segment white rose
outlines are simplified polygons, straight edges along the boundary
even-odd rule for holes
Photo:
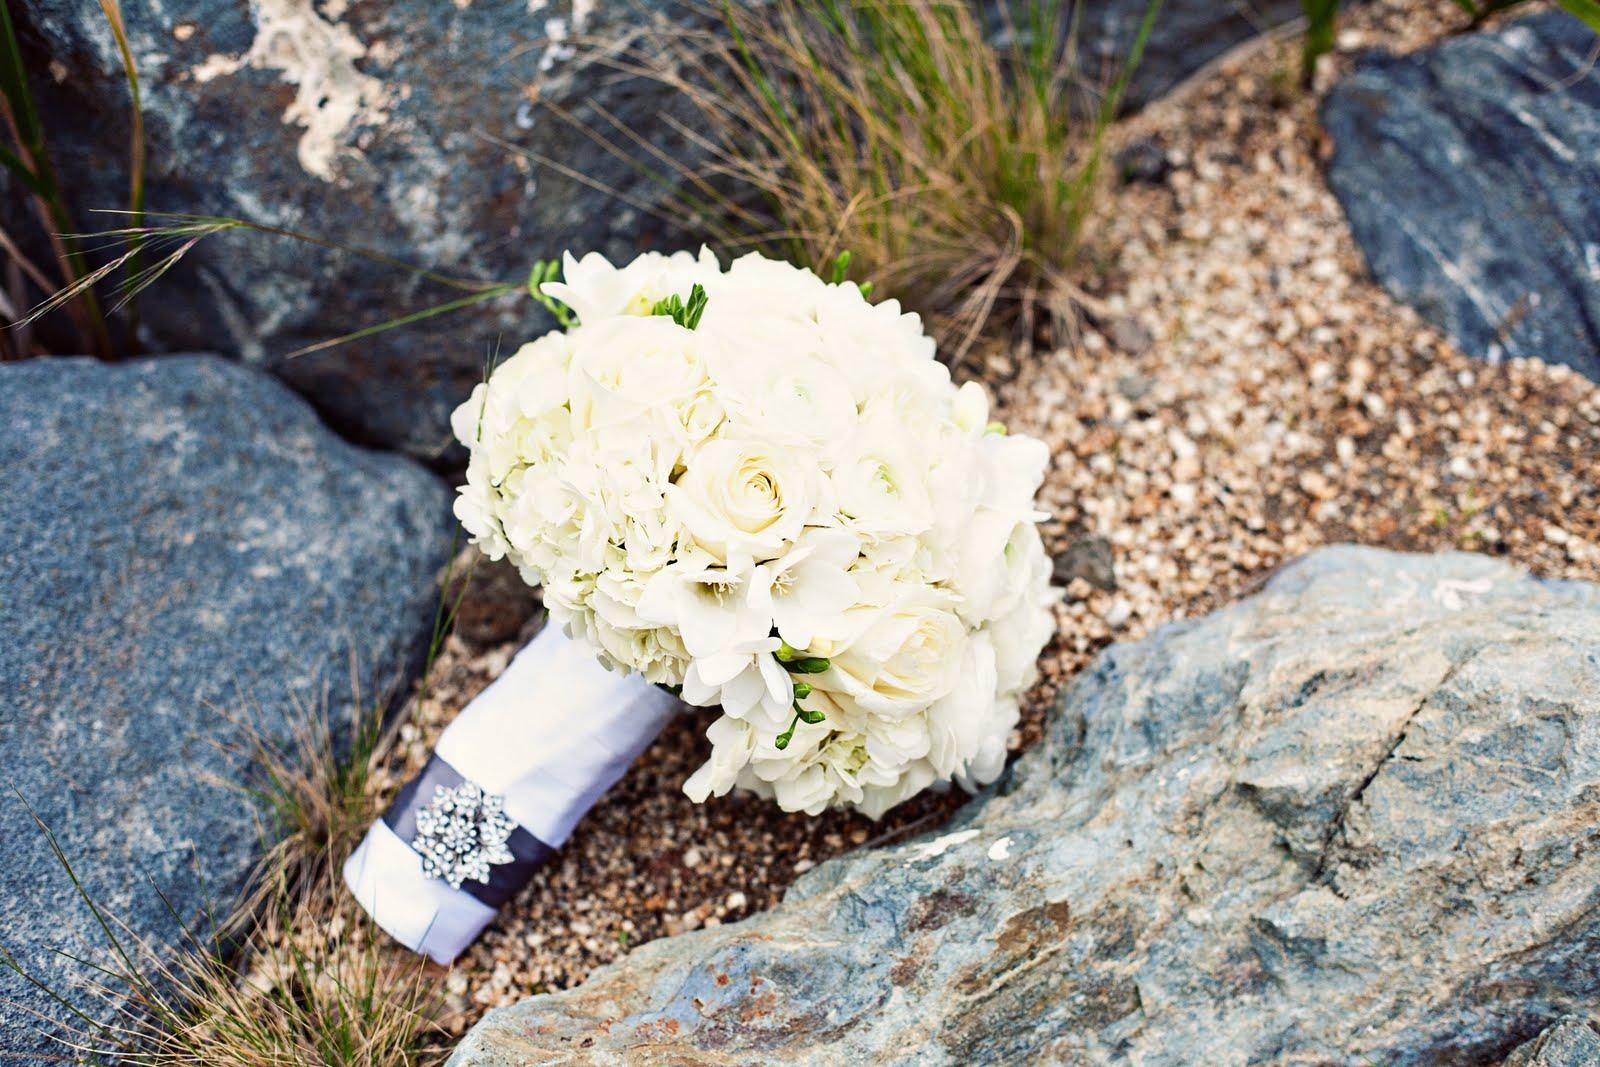
[[[812,518],[820,497],[819,474],[814,456],[802,450],[771,446],[764,442],[718,439],[705,443],[685,459],[686,470],[669,491],[671,506],[696,543],[719,561],[745,555],[758,560],[772,559],[795,538]]]
[[[576,429],[607,428],[652,409],[685,407],[708,383],[704,350],[709,341],[663,316],[613,318],[572,331],[573,350],[567,373],[568,400]]]
[[[965,655],[966,629],[951,608],[951,598],[927,586],[904,586],[890,607],[868,611],[868,624],[850,641],[847,648],[833,657],[830,669],[818,677],[826,687],[844,692],[864,710],[892,718],[902,718],[922,710],[954,688]]]

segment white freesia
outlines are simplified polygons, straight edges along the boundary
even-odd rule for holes
[[[688,704],[721,709],[708,730],[712,756],[684,787],[697,803],[740,787],[771,798],[786,810],[811,812],[848,804],[874,817],[924,789],[952,781],[974,789],[999,775],[1037,655],[1052,630],[1050,567],[1038,535],[1034,497],[1049,458],[1042,443],[995,430],[981,385],[954,386],[919,321],[891,300],[870,304],[854,284],[830,284],[808,271],[752,254],[724,267],[707,252],[645,255],[619,267],[596,255],[565,259],[564,277],[543,290],[572,309],[577,323],[520,348],[455,411],[451,427],[470,455],[455,511],[477,544],[541,586],[553,620],[607,664],[674,688]],[[693,302],[700,315],[656,313]]]

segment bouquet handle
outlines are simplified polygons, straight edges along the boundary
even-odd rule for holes
[[[404,786],[383,818],[374,823],[343,869],[346,884],[376,924],[409,948],[447,965],[491,923],[496,913],[565,842],[576,824],[653,740],[678,706],[676,698],[633,674],[605,669],[586,645],[547,625],[510,663],[504,673],[468,705],[441,735],[427,766]]]

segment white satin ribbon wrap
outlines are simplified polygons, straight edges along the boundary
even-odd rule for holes
[[[652,741],[677,707],[677,699],[636,675],[606,670],[585,645],[569,638],[556,626],[546,626],[512,661],[504,672],[463,710],[438,739],[435,752],[461,774],[490,793],[504,797],[506,813],[546,845],[559,849],[580,819]],[[422,873],[420,856],[379,819],[343,867],[344,881],[379,926],[406,946],[446,965],[459,955],[493,919],[495,910],[467,893]]]

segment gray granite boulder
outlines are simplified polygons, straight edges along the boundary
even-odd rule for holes
[[[1334,147],[1327,174],[1376,279],[1398,298],[1412,304],[1466,352],[1492,359],[1533,355],[1600,379],[1600,195],[1600,71],[1592,60],[1597,36],[1572,15],[1548,11],[1402,57],[1377,54],[1366,57],[1328,95],[1321,115]]]
[[[52,829],[93,897],[158,947],[176,938],[175,916],[203,931],[208,906],[227,912],[260,846],[257,811],[236,786],[251,781],[244,722],[279,742],[323,700],[334,726],[349,719],[352,656],[366,701],[417,664],[431,630],[437,575],[451,544],[448,488],[413,462],[352,447],[322,427],[305,401],[268,376],[214,356],[170,356],[109,366],[80,358],[0,364],[0,557],[0,760],[7,770],[0,800],[0,943],[22,966],[92,1012],[107,1007],[81,990],[85,971],[56,952],[104,962],[107,947],[25,805]],[[49,1000],[0,967],[0,1061],[10,1065],[64,1052],[38,1033],[32,1011],[55,1014]]]
[[[676,159],[693,159],[685,139],[659,118],[663,108],[681,107],[653,82],[621,76],[591,56],[651,40],[657,19],[680,24],[686,16],[668,0],[474,0],[350,4],[343,0],[199,0],[184,5],[125,0],[123,10],[144,85],[150,143],[148,204],[157,210],[238,215],[361,245],[457,276],[511,281],[525,276],[533,261],[569,249],[629,256],[643,247],[684,241],[672,225],[627,203],[660,203],[658,184],[534,102],[552,102],[602,130],[611,117],[648,134]],[[470,391],[496,343],[514,344],[549,325],[530,301],[512,298],[290,361],[287,352],[460,295],[364,260],[315,252],[293,242],[233,234],[202,244],[144,303],[144,321],[154,350],[219,349],[274,371],[307,397],[347,436],[435,460],[449,448],[447,413]],[[128,102],[119,56],[97,5],[76,0],[22,0],[13,4],[55,157],[81,230],[102,230],[121,222],[92,210],[125,207]],[[1149,97],[1237,40],[1294,14],[1296,0],[1169,0],[1132,98]],[[1148,0],[1094,0],[1085,8],[1084,39],[1092,70],[1113,69]],[[42,238],[25,197],[7,192],[0,175],[0,223],[38,245]]]
[[[1251,38],[1299,17],[1303,11],[1299,0],[1164,0],[1139,67],[1128,89],[1128,105],[1140,106],[1164,94],[1211,61]],[[1115,72],[1122,65],[1148,9],[1149,0],[1082,0],[1081,55],[1089,72]]]
[[[1506,1061],[1505,1067],[1600,1067],[1600,1033],[1585,1019],[1575,1016],[1568,1016],[1547,1029],[1535,1039],[1519,1047]]]
[[[1141,643],[1111,647],[1062,695],[1046,736],[996,788],[932,836],[831,861],[801,878],[778,908],[741,923],[650,943],[575,988],[491,1012],[455,1052],[453,1067],[545,1064],[821,1064],[1200,1063],[1493,1064],[1555,1020],[1600,999],[1600,586],[1540,582],[1503,563],[1475,555],[1410,556],[1354,547],[1322,550],[1282,570],[1259,595],[1208,617],[1167,626]]]

